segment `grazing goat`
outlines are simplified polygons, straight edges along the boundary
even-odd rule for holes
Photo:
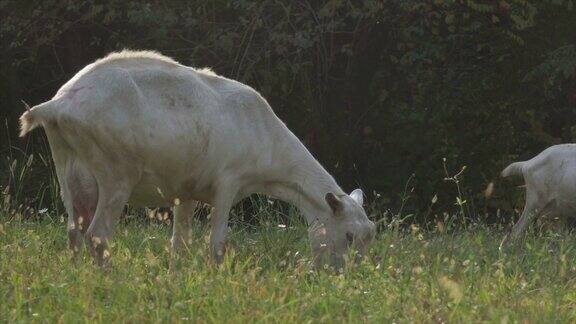
[[[199,201],[212,205],[210,246],[212,258],[220,264],[224,256],[230,208],[238,201],[254,193],[266,194],[296,205],[303,213],[309,225],[309,236],[316,265],[342,266],[343,256],[350,247],[363,255],[375,234],[375,225],[367,217],[363,207],[363,192],[357,188],[348,196],[298,139],[274,113],[264,98],[252,88],[239,82],[219,76],[207,69],[200,70],[185,66],[156,52],[142,51],[125,51],[111,54],[85,67],[63,86],[52,99],[30,109],[21,116],[21,136],[42,125],[48,138],[68,218],[69,245],[78,254],[85,237],[90,252],[99,265],[108,265],[110,254],[107,247],[117,220],[125,204],[137,206],[175,206],[172,247],[176,252],[189,242],[192,213]]]
[[[514,225],[510,238],[506,242],[517,240],[524,232],[527,226],[534,218],[544,215],[554,216],[563,219],[576,215],[576,144],[562,144],[549,147],[535,157],[528,161],[512,163],[502,171],[501,176],[506,177],[513,175],[523,176],[526,184],[526,200],[524,209],[518,222]]]

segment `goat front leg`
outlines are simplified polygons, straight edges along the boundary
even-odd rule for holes
[[[182,252],[191,242],[192,232],[193,215],[195,210],[198,205],[198,201],[190,200],[181,203],[181,204],[174,207],[174,217],[173,232],[171,240],[172,255],[175,256]]]
[[[223,263],[226,247],[226,243],[228,228],[228,224],[230,209],[232,208],[236,194],[235,190],[225,186],[223,191],[222,189],[216,196],[210,218],[212,230],[210,240],[210,250],[213,260],[219,265]]]

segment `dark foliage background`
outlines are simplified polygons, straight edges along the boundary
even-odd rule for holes
[[[361,185],[375,204],[386,209],[415,211],[420,220],[430,220],[442,213],[456,211],[497,220],[497,208],[510,212],[517,204],[522,192],[497,179],[501,169],[512,160],[528,159],[550,145],[576,141],[576,14],[573,1],[553,0],[441,0],[287,1],[212,0],[208,1],[44,0],[17,1],[1,0],[0,5],[0,118],[5,124],[0,143],[3,154],[0,173],[3,184],[15,181],[9,165],[19,148],[26,152],[46,150],[46,141],[41,131],[28,138],[17,139],[17,118],[23,110],[21,98],[34,105],[48,100],[62,84],[88,63],[112,51],[125,48],[157,50],[191,66],[210,66],[218,73],[251,85],[265,96],[278,114],[347,190]],[[33,192],[49,181],[50,171],[45,167],[36,169],[21,192]],[[487,198],[484,190],[492,181],[495,189]],[[465,167],[457,179],[444,179],[461,171]],[[24,160],[24,153],[15,157]],[[43,202],[25,201],[37,205]]]

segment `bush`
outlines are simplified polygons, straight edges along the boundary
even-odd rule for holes
[[[447,168],[457,171],[466,164],[461,193],[472,215],[497,209],[512,210],[511,197],[498,181],[493,196],[487,199],[483,192],[509,161],[531,157],[549,145],[575,140],[576,62],[573,33],[576,28],[572,1],[458,1],[454,0],[416,1],[368,0],[360,2],[335,0],[323,1],[154,1],[147,3],[136,1],[17,1],[0,1],[0,65],[1,118],[6,120],[8,136],[2,138],[4,148],[9,140],[33,151],[45,143],[39,131],[30,138],[16,143],[16,120],[22,109],[20,99],[36,104],[50,98],[60,86],[83,66],[111,51],[126,48],[154,49],[192,66],[210,66],[218,73],[244,82],[259,90],[269,101],[276,112],[348,190],[360,185],[368,192],[379,192],[386,206],[397,207],[402,199],[398,193],[412,175],[410,197],[405,208],[431,217],[444,210],[462,210],[455,202],[456,190],[444,180],[443,158],[447,158]]]

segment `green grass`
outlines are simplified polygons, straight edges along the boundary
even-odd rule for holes
[[[358,267],[341,275],[312,271],[308,261],[310,257],[305,228],[301,226],[281,228],[274,225],[251,227],[237,225],[233,227],[229,252],[224,266],[218,269],[208,261],[206,239],[207,229],[200,224],[196,228],[194,244],[170,271],[168,246],[170,230],[165,224],[132,221],[118,225],[112,249],[114,267],[108,274],[93,266],[87,256],[76,266],[72,263],[68,252],[64,224],[47,218],[42,221],[23,221],[0,212],[0,322],[180,322],[356,322],[360,320],[377,323],[386,322],[574,322],[576,318],[576,269],[574,265],[576,241],[570,234],[529,236],[521,249],[504,254],[497,251],[502,235],[482,227],[448,233],[402,233],[391,230],[381,232],[372,248],[368,259]]]

